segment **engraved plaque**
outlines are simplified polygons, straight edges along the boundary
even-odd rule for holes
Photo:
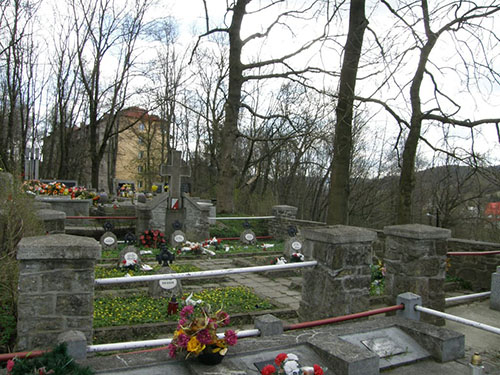
[[[298,241],[294,241],[291,245],[292,249],[297,251],[301,249],[302,248],[302,244]]]
[[[181,243],[185,241],[185,239],[183,235],[177,234],[179,235],[175,235],[174,238],[175,242]]]
[[[245,239],[248,241],[252,241],[254,239],[254,235],[252,233],[249,233],[245,234]]]
[[[394,341],[387,337],[380,337],[376,338],[370,339],[360,341],[370,350],[376,354],[381,358],[382,358],[399,354],[403,353],[407,350],[397,345]]]
[[[160,287],[167,290],[172,289],[177,285],[177,280],[175,279],[167,279],[165,280],[160,280],[159,283]]]

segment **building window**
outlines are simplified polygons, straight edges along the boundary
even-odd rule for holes
[[[143,181],[138,181],[138,188],[143,188]]]
[[[138,166],[138,173],[142,173],[143,171],[143,166]]]
[[[142,137],[138,137],[138,143],[141,144],[144,142],[143,138]]]
[[[144,152],[143,151],[139,151],[138,154],[138,159],[142,159],[144,155]]]
[[[139,123],[139,131],[143,131],[145,130],[145,126],[144,123]]]

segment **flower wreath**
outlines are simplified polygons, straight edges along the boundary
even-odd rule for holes
[[[277,368],[271,364],[267,365],[261,370],[261,374],[264,375],[285,374],[286,375],[323,375],[324,371],[319,365],[315,364],[312,367],[308,366],[303,366],[301,367],[298,361],[298,357],[292,353],[287,354],[285,353],[280,353],[275,357],[274,362]]]

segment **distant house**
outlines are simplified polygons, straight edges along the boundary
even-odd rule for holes
[[[500,202],[488,202],[486,206],[484,213],[487,218],[492,221],[500,221]]]
[[[131,107],[119,111],[115,125],[115,134],[109,139],[105,153],[101,161],[99,172],[99,190],[103,190],[116,193],[120,187],[125,184],[130,186],[136,191],[151,190],[152,185],[163,186],[163,180],[159,173],[161,163],[165,160],[167,154],[168,134],[167,122],[155,115],[151,115],[144,109],[137,107]],[[60,176],[60,153],[57,151],[60,147],[57,135],[53,133],[44,139],[44,171],[40,178],[53,179],[72,179],[77,181],[80,186],[90,187],[91,174],[90,157],[88,151],[89,128],[84,124],[83,126],[74,128],[71,133],[71,145],[67,169]],[[99,136],[103,136],[106,122],[108,118],[104,117],[100,122],[98,130]]]

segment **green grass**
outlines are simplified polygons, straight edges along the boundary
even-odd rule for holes
[[[127,297],[116,297],[96,298],[94,302],[94,328],[110,326],[132,325],[148,323],[155,323],[169,321],[177,321],[179,318],[178,314],[174,315],[167,315],[167,309],[168,301],[165,299],[155,299],[145,296],[134,295]],[[201,299],[215,309],[222,307],[229,314],[241,313],[259,310],[264,310],[274,308],[271,303],[255,295],[250,288],[240,287],[230,287],[211,289],[207,289],[193,295],[194,299]],[[187,297],[186,293],[183,297]]]

